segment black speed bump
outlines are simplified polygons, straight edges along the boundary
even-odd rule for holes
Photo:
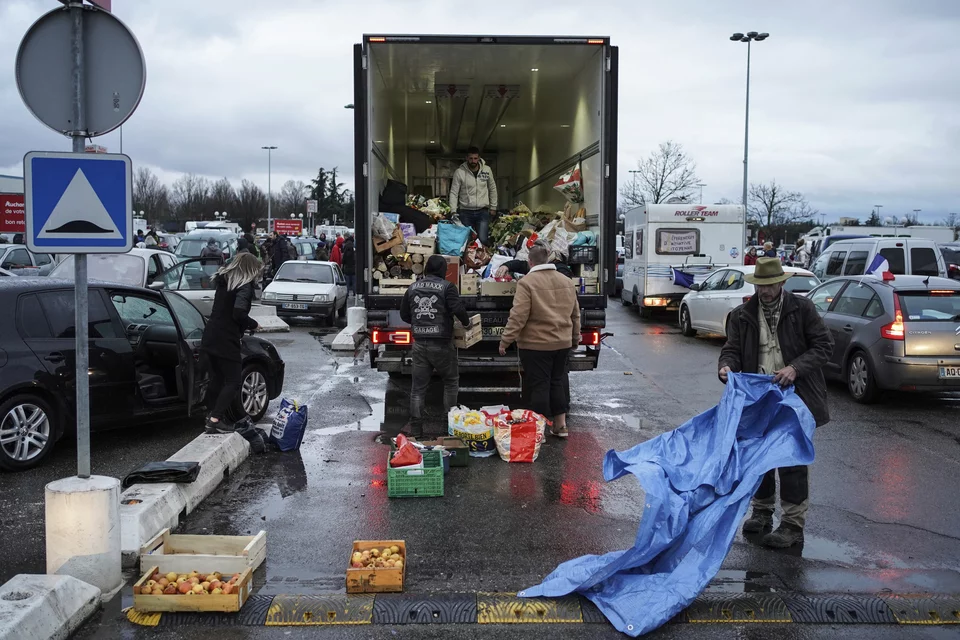
[[[689,623],[789,623],[793,621],[790,613],[782,599],[778,596],[769,594],[746,594],[734,597],[728,595],[703,593],[687,609],[684,614]]]
[[[371,594],[354,595],[332,594],[321,596],[313,596],[279,595],[274,597],[265,619],[264,626],[310,626],[371,624],[375,596]]]
[[[783,595],[782,598],[796,623],[829,624],[895,624],[896,620],[891,610],[883,600],[877,597],[862,596],[804,595]]]
[[[377,595],[373,610],[373,624],[469,624],[477,622],[477,598],[475,593],[461,594],[452,593],[431,595],[383,594]]]

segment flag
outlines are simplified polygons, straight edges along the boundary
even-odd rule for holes
[[[694,277],[692,274],[673,268],[672,267],[673,279],[675,285],[681,286],[689,289],[694,282]]]
[[[882,278],[882,274],[891,270],[888,262],[882,255],[878,253],[873,260],[867,269],[864,275],[872,276],[876,278]]]

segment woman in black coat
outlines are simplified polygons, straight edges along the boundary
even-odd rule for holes
[[[244,331],[256,331],[260,326],[249,314],[254,298],[254,288],[262,270],[262,263],[250,253],[244,252],[237,255],[233,261],[219,269],[213,279],[216,290],[212,312],[205,328],[201,343],[201,352],[210,375],[207,396],[210,413],[205,425],[208,432],[231,433],[236,427],[226,420],[227,411],[240,392],[242,367],[241,340]]]

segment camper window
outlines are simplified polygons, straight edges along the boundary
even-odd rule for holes
[[[633,239],[635,231],[629,231],[626,235],[623,248],[624,250],[624,259],[633,259]]]
[[[675,229],[663,228],[656,231],[657,235],[656,252],[659,255],[694,255],[699,254],[700,244],[700,231],[697,229]]]

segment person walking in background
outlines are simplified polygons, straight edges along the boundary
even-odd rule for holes
[[[555,265],[548,263],[549,249],[538,241],[529,251],[528,258],[530,269],[527,275],[520,279],[509,318],[500,342],[499,353],[503,356],[512,343],[517,342],[523,370],[523,395],[530,409],[553,420],[552,435],[564,438],[568,436],[566,417],[569,407],[568,359],[570,350],[580,343],[580,311],[575,286],[572,280],[558,272]]]
[[[283,263],[289,259],[288,240],[282,235],[274,232],[273,244],[271,250],[271,258],[274,275],[279,270]]]
[[[767,241],[763,245],[763,253],[758,257],[770,257],[774,258],[778,257],[777,251],[774,248],[772,242]]]
[[[456,286],[445,279],[447,263],[443,256],[433,254],[427,261],[423,277],[408,288],[401,302],[400,315],[402,320],[410,325],[414,342],[411,355],[413,364],[410,404],[410,422],[406,430],[415,437],[422,435],[423,431],[422,411],[425,395],[434,370],[442,377],[444,389],[443,395],[444,417],[457,403],[459,384],[459,366],[457,352],[453,342],[453,321],[456,317],[466,329],[471,323]]]
[[[344,239],[342,236],[338,235],[331,251],[331,255],[330,259],[334,262],[342,267],[343,262],[342,249],[344,243]]]
[[[206,398],[210,413],[205,426],[208,432],[230,433],[235,430],[234,424],[228,422],[227,412],[240,393],[242,363],[241,342],[244,331],[257,331],[259,325],[249,314],[254,298],[254,288],[262,270],[262,263],[249,252],[239,253],[231,263],[218,269],[212,279],[215,289],[214,304],[202,336],[200,350],[210,377]]]
[[[810,265],[810,249],[805,240],[802,238],[798,240],[796,251],[796,261],[795,266],[806,268]]]
[[[466,226],[472,227],[484,245],[488,243],[488,233],[491,220],[498,206],[498,193],[492,169],[480,158],[480,150],[476,147],[470,147],[467,152],[466,160],[456,171],[453,176],[449,193],[449,203],[451,214],[458,214],[461,222]]]
[[[744,277],[755,286],[757,295],[731,312],[726,325],[727,340],[719,356],[719,379],[726,384],[730,372],[758,373],[770,375],[775,383],[785,387],[792,385],[812,414],[818,427],[830,422],[826,386],[822,368],[833,354],[833,340],[815,306],[808,298],[797,296],[783,289],[783,283],[792,275],[784,272],[779,259],[763,257],[757,260],[755,272]],[[752,515],[743,525],[744,534],[762,534],[761,543],[773,548],[786,548],[803,543],[803,534],[809,502],[808,466],[799,466],[772,470],[765,475],[754,497]],[[782,515],[779,527],[771,533],[776,502],[776,480],[779,473]]]
[[[744,266],[751,266],[756,264],[758,257],[757,250],[755,246],[751,246],[747,252],[744,258]]]
[[[342,271],[347,283],[348,295],[356,294],[356,257],[354,236],[348,233],[341,251],[342,263]]]
[[[144,233],[142,229],[138,229],[136,233],[135,239],[135,243],[143,243],[145,242],[145,238]]]
[[[213,238],[209,238],[206,245],[201,251],[200,258],[222,258],[223,255],[215,239]]]
[[[260,250],[253,235],[249,233],[244,233],[241,239],[246,241],[249,252],[262,261]]]

